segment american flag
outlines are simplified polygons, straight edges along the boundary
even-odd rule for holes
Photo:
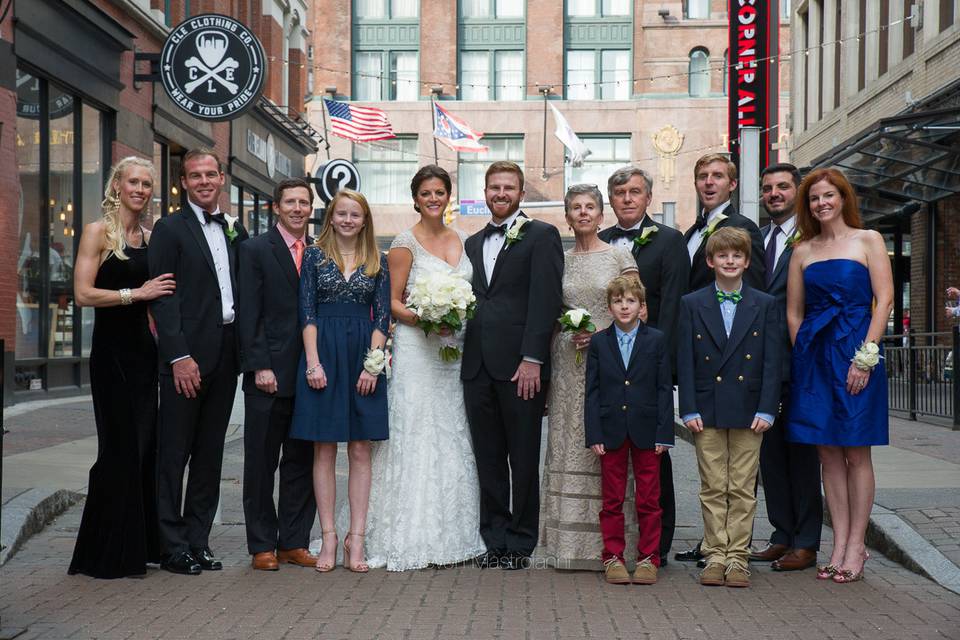
[[[396,137],[384,111],[370,107],[363,107],[325,98],[324,102],[331,117],[332,133],[356,142],[365,142],[392,138]]]

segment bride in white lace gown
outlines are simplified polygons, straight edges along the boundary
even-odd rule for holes
[[[479,487],[459,376],[460,362],[443,362],[439,355],[441,340],[437,335],[426,336],[415,324],[417,318],[403,303],[411,285],[424,273],[440,270],[457,272],[470,282],[473,267],[463,249],[464,234],[444,227],[442,218],[450,197],[450,176],[441,168],[431,165],[421,168],[410,185],[422,221],[396,236],[388,256],[391,275],[392,315],[397,322],[393,339],[392,373],[388,388],[390,440],[373,443],[372,483],[366,532],[366,549],[368,566],[397,571],[457,563],[471,559],[487,551],[479,533]],[[463,334],[449,337],[462,347]]]

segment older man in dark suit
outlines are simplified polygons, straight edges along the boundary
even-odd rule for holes
[[[765,433],[760,453],[760,470],[763,481],[768,518],[774,529],[767,547],[751,554],[751,560],[772,562],[772,569],[782,571],[799,570],[814,566],[820,541],[823,509],[820,487],[820,466],[815,446],[788,442],[784,423],[789,400],[792,349],[785,321],[781,339],[782,387],[780,410],[771,429]],[[796,227],[795,204],[801,175],[794,165],[785,163],[768,166],[761,172],[761,202],[771,219],[770,224],[763,228],[767,281],[766,291],[775,298],[783,318],[786,313],[787,277]]]
[[[248,547],[254,570],[278,570],[278,562],[314,567],[316,559],[307,549],[315,511],[312,484],[313,446],[310,442],[288,438],[297,376],[304,373],[298,369],[303,343],[298,318],[299,271],[305,249],[312,241],[305,232],[313,207],[313,192],[303,179],[286,179],[276,185],[273,206],[279,224],[240,246],[240,268],[239,331],[245,400],[243,501]],[[274,480],[282,446],[283,458],[279,463],[280,473],[278,510],[274,505]]]
[[[687,291],[690,267],[682,234],[672,227],[655,222],[646,212],[652,198],[653,181],[650,176],[640,168],[629,166],[616,170],[608,180],[608,197],[617,219],[617,224],[600,232],[599,238],[610,244],[623,246],[630,249],[637,264],[640,278],[646,290],[648,316],[646,322],[664,333],[674,382],[676,378],[676,331],[680,300]],[[675,528],[675,495],[672,473],[672,464],[669,452],[664,452],[660,458],[660,506],[662,511],[660,543],[660,564],[665,565],[673,540]]]

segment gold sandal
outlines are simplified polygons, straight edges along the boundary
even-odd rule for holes
[[[325,563],[321,564],[319,557],[319,553],[315,569],[318,572],[323,573],[332,571],[335,567],[336,559],[336,549],[338,545],[338,538],[335,530],[331,531],[322,531],[321,534],[323,542],[321,549],[321,553],[326,545],[325,540],[327,535],[334,535],[335,541],[333,546],[334,552],[334,558],[332,563]]]
[[[343,543],[344,551],[344,567],[353,572],[361,573],[365,573],[369,571],[369,566],[367,565],[365,559],[356,564],[352,564],[349,560],[350,548],[350,537],[352,536],[364,538],[365,534],[349,532]]]

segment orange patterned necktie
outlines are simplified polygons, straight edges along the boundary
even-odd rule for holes
[[[294,242],[295,262],[298,274],[300,273],[301,269],[302,260],[304,252],[304,244],[302,240],[298,239]]]

